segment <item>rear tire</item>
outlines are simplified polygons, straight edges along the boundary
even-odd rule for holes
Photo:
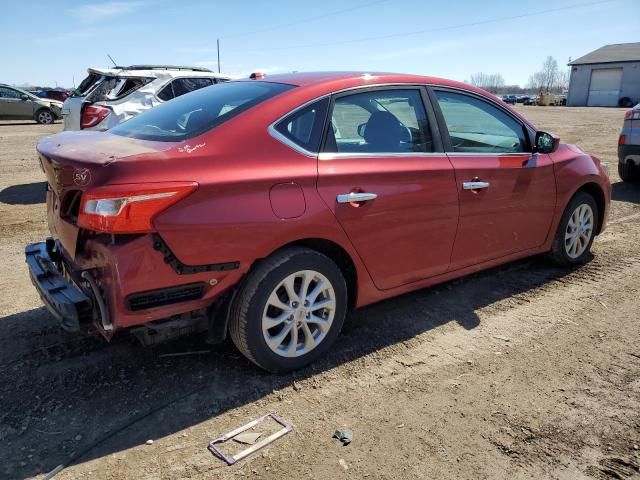
[[[347,289],[344,277],[337,265],[328,257],[316,251],[299,247],[291,247],[282,250],[259,262],[250,273],[240,289],[232,307],[229,320],[229,332],[232,340],[241,353],[257,366],[274,373],[282,373],[298,369],[312,362],[325,353],[340,333],[347,310]]]
[[[640,175],[638,171],[639,169],[630,161],[625,162],[618,162],[618,172],[620,177],[624,182],[633,183],[637,183],[640,179]]]
[[[578,192],[571,200],[565,210],[560,221],[549,255],[550,260],[558,266],[567,267],[585,263],[589,256],[591,247],[595,236],[598,218],[598,207],[594,198],[586,192]]]
[[[35,116],[36,123],[47,125],[54,123],[55,119],[55,116],[51,110],[44,108],[38,111]]]

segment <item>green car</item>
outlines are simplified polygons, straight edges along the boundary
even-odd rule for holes
[[[62,118],[61,112],[63,103],[55,100],[40,98],[30,93],[15,87],[2,84],[0,84],[0,120],[33,120],[41,124],[51,124],[56,120]]]

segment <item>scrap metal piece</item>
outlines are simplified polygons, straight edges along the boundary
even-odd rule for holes
[[[273,413],[269,413],[261,417],[255,419],[245,425],[227,433],[209,442],[208,449],[217,457],[225,461],[228,465],[232,465],[276,440],[281,437],[292,431],[293,427],[278,417]],[[246,449],[234,455],[227,455],[219,449],[216,445],[226,442],[232,439],[238,435],[254,427],[268,418],[272,419],[284,428],[277,431]]]
[[[347,429],[344,429],[340,430],[336,430],[332,438],[336,438],[342,442],[343,446],[346,446],[350,444],[353,440],[353,433],[351,430]]]

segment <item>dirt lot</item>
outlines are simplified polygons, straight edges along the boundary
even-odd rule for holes
[[[117,432],[55,478],[156,479],[308,478],[461,479],[500,478],[617,479],[640,478],[640,342],[638,286],[640,279],[640,188],[618,183],[615,148],[623,111],[617,109],[521,107],[536,124],[599,156],[607,166],[615,187],[609,229],[595,241],[593,261],[575,271],[555,270],[536,257],[369,307],[354,313],[327,359],[292,375],[272,376],[255,369],[227,343],[205,355],[161,358],[160,354],[208,348],[198,339],[188,339],[154,350],[144,349],[125,336],[108,345],[99,338],[82,339],[62,332],[44,310],[28,280],[22,254],[24,243],[45,237],[43,174],[38,169],[33,148],[38,138],[62,127],[13,123],[0,125],[0,264],[4,266],[0,290],[0,478],[38,478],[109,433]],[[271,410],[293,423],[295,431],[262,452],[230,468],[207,452],[207,441]],[[354,430],[354,443],[344,448],[331,435],[340,426]]]

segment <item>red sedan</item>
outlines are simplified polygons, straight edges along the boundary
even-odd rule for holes
[[[34,284],[51,313],[69,330],[97,329],[108,339],[118,330],[134,327],[144,340],[165,339],[186,331],[206,331],[210,342],[222,341],[228,333],[240,351],[260,368],[280,372],[299,368],[322,355],[338,336],[348,310],[531,255],[546,253],[558,264],[569,267],[587,261],[594,237],[605,228],[612,187],[598,159],[536,128],[507,105],[482,90],[453,81],[415,75],[312,72],[235,81],[193,92],[142,114],[106,132],[65,132],[45,139],[38,145],[39,159],[48,179],[47,208],[52,239],[26,247],[26,257]]]

